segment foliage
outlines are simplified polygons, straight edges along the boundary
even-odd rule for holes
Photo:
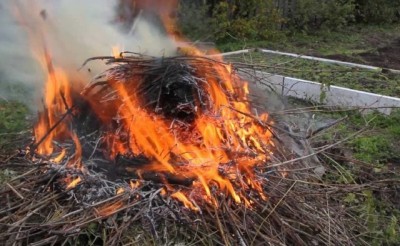
[[[322,1],[318,0],[297,0],[296,3],[296,8],[292,11],[292,15],[289,18],[288,27],[292,29],[305,30],[305,31],[316,30],[321,28],[325,28],[329,30],[335,30],[347,25],[347,24],[353,20],[354,16],[354,10],[355,6],[353,0],[343,1],[338,1],[326,0]]]
[[[213,10],[213,28],[216,32],[216,40],[218,41],[230,39],[243,40],[254,40],[275,38],[278,36],[278,31],[283,20],[274,5],[273,1],[269,0],[251,0],[249,1],[234,1],[234,3],[230,3],[223,1],[217,4]]]
[[[356,0],[356,6],[355,10],[356,16],[358,21],[368,23],[392,23],[400,20],[400,2],[391,0]]]
[[[198,39],[203,40],[207,40],[213,36],[212,30],[210,29],[211,19],[208,14],[209,9],[209,5],[200,4],[194,1],[188,0],[184,1],[181,1],[178,12],[179,16],[178,17],[180,25],[182,32],[186,34],[191,40],[196,40]]]
[[[179,12],[180,21],[183,32],[191,38],[216,41],[219,43],[228,42],[244,42],[260,40],[279,40],[285,37],[289,33],[300,31],[307,33],[313,33],[319,30],[328,32],[340,29],[354,23],[377,24],[400,22],[400,1],[387,0],[294,0],[286,7],[278,6],[274,0],[234,0],[230,1],[218,0],[198,0],[194,1],[186,0],[182,0]]]
[[[213,41],[221,42],[235,40],[245,41],[248,40],[275,39],[283,35],[279,31],[284,20],[280,15],[278,10],[274,6],[274,0],[257,0],[239,1],[218,1],[214,4],[203,4],[196,1],[182,1],[180,6],[179,17],[181,27],[184,33],[190,37],[199,38],[213,38]]]

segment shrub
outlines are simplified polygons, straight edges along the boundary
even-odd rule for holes
[[[213,28],[215,31],[217,41],[222,41],[228,39],[236,39],[242,41],[251,40],[270,39],[279,36],[281,25],[284,21],[279,12],[276,8],[273,0],[249,0],[247,1],[234,1],[234,3],[229,3],[226,1],[222,1],[217,4],[213,10],[212,18],[213,20]]]
[[[346,25],[354,19],[354,8],[355,10],[354,0],[297,0],[296,3],[291,11],[291,15],[289,15],[288,28],[294,29],[308,31],[324,28],[331,30],[337,29],[342,27]]]
[[[400,1],[386,0],[286,0],[286,4],[276,5],[280,1],[274,0],[215,0],[211,1],[203,0],[182,0],[179,14],[182,25],[183,32],[191,38],[199,38],[210,37],[217,42],[258,40],[273,39],[281,38],[285,34],[281,31],[284,23],[287,29],[294,31],[301,30],[301,31],[310,32],[322,29],[328,31],[339,29],[354,22],[375,23],[392,23],[400,20]]]
[[[200,3],[196,1],[183,0],[179,6],[178,15],[181,31],[186,35],[193,40],[201,39],[203,41],[213,36],[212,31],[210,28],[211,23],[211,19],[209,15],[209,6],[205,4]]]
[[[400,21],[400,2],[391,0],[356,0],[356,9],[355,14],[359,22],[372,23],[378,24],[385,23],[391,23]]]

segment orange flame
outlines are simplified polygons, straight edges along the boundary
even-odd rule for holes
[[[43,139],[42,143],[36,147],[39,154],[48,155],[53,154],[53,140],[57,137],[65,136],[68,132],[67,123],[60,123],[53,131],[49,132],[49,129],[54,126],[61,116],[65,114],[67,105],[72,106],[71,92],[71,88],[65,72],[60,69],[52,69],[51,60],[49,56],[45,56],[48,63],[48,77],[44,93],[45,97],[44,104],[45,102],[45,112],[40,115],[39,121],[34,130],[36,145]]]
[[[76,186],[83,180],[79,177],[75,179],[68,184],[66,188],[68,190],[76,187]]]
[[[202,144],[200,145],[186,142],[177,138],[165,121],[155,115],[143,110],[139,100],[128,84],[120,83],[111,83],[123,103],[118,106],[124,129],[129,137],[128,145],[119,143],[119,136],[114,134],[108,135],[109,139],[114,139],[111,152],[113,156],[126,153],[142,154],[153,158],[153,162],[145,168],[148,170],[165,171],[172,173],[178,173],[184,176],[197,178],[209,198],[211,198],[211,193],[209,187],[209,182],[216,182],[222,190],[226,190],[238,204],[242,201],[241,195],[237,193],[231,181],[218,173],[220,167],[231,160],[228,154],[227,149],[243,152],[253,151],[255,158],[245,159],[238,159],[237,164],[241,172],[252,177],[252,170],[254,166],[267,160],[270,153],[269,148],[269,140],[272,136],[271,132],[264,126],[256,123],[268,121],[268,114],[263,114],[258,118],[252,116],[249,105],[246,103],[248,91],[247,84],[241,85],[233,82],[238,79],[232,72],[230,65],[221,65],[213,68],[218,72],[219,76],[223,78],[222,82],[211,76],[206,77],[209,84],[209,93],[212,98],[215,114],[223,121],[203,115],[198,115],[195,125],[196,131],[200,133]],[[184,170],[171,164],[171,156],[167,151],[183,159],[188,166]],[[262,188],[257,180],[251,180],[251,187],[262,193]],[[210,73],[199,66],[199,77]],[[242,101],[232,101],[229,94],[237,96]]]
[[[55,163],[60,163],[64,157],[65,157],[67,153],[66,149],[62,149],[61,153],[57,156],[56,157],[51,159],[50,161],[54,162]]]
[[[123,202],[122,201],[118,201],[113,203],[107,204],[102,206],[96,210],[98,216],[102,217],[106,217],[114,213],[115,213],[115,211],[119,209],[123,206]]]
[[[81,162],[82,152],[82,148],[79,140],[75,133],[71,133],[70,137],[71,137],[74,143],[75,147],[75,153],[73,158],[69,161],[68,166],[71,167],[78,169],[80,169],[84,172],[84,168]]]
[[[196,206],[190,201],[188,199],[182,192],[178,191],[171,195],[171,197],[176,199],[183,203],[185,207],[194,211],[199,211],[199,208]]]
[[[136,181],[130,180],[130,188],[134,190],[135,189],[137,189],[140,185],[140,181]]]
[[[121,51],[121,49],[119,45],[115,45],[117,46],[113,46],[112,49],[112,54],[114,57],[115,58],[122,58]]]
[[[47,26],[45,11],[39,5],[39,3],[33,1],[27,6],[23,7],[22,3],[16,2],[11,5],[13,13],[18,22],[24,27],[28,34],[28,39],[31,49],[33,55],[41,66],[44,73],[47,78],[45,84],[43,92],[44,98],[44,110],[39,114],[38,121],[34,128],[34,132],[36,148],[37,153],[43,155],[51,155],[54,151],[54,146],[53,141],[67,138],[69,135],[68,120],[61,120],[73,104],[72,95],[81,91],[81,86],[80,82],[84,80],[74,72],[67,71],[65,67],[61,67],[53,59],[52,54],[46,42],[46,35],[45,31]],[[27,16],[35,16],[30,13],[37,12],[38,16],[43,18],[30,18]],[[55,162],[62,158],[64,151],[56,158]],[[71,78],[74,78],[74,83],[72,83]],[[72,69],[76,72],[76,67]],[[53,128],[53,131],[48,131]]]

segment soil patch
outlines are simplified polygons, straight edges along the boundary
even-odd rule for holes
[[[377,49],[376,51],[363,53],[357,55],[351,56],[344,55],[338,54],[327,56],[327,58],[345,61],[361,63],[359,62],[361,61],[366,64],[379,67],[400,70],[400,37],[388,45]]]

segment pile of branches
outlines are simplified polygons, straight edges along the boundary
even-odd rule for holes
[[[117,65],[104,73],[96,77],[92,83],[84,90],[83,94],[95,94],[99,101],[104,102],[109,102],[115,100],[114,85],[122,81],[128,90],[128,94],[135,94],[140,95],[141,104],[147,109],[157,113],[161,113],[166,117],[182,120],[186,122],[192,121],[196,114],[197,110],[211,108],[209,96],[204,88],[207,84],[203,76],[198,73],[197,68],[200,67],[209,72],[214,72],[213,66],[219,62],[202,57],[164,57],[158,58],[139,55],[135,53],[123,52],[120,58],[110,57],[95,57],[87,60],[84,64],[84,66],[90,61],[101,59],[102,60],[106,59],[107,64]],[[104,105],[112,105],[112,103],[104,103]],[[127,53],[132,55],[127,56]]]
[[[12,165],[27,166],[26,172],[10,180],[0,191],[0,195],[5,198],[0,201],[0,240],[6,244],[56,245],[115,245],[119,244],[146,245],[185,245],[189,244],[222,245],[323,245],[328,242],[333,245],[352,245],[355,233],[363,229],[362,225],[349,227],[350,216],[343,212],[338,198],[349,190],[339,189],[337,185],[327,185],[320,181],[320,175],[314,171],[323,167],[314,156],[330,148],[326,146],[315,153],[307,142],[307,136],[301,137],[293,135],[282,121],[273,129],[275,137],[274,159],[263,168],[254,170],[256,178],[262,181],[263,190],[268,200],[254,199],[251,206],[235,203],[227,193],[215,192],[216,204],[201,204],[199,211],[193,211],[171,197],[162,195],[164,184],[153,177],[146,180],[123,176],[121,172],[110,175],[116,164],[102,158],[98,125],[92,113],[83,120],[84,106],[90,108],[86,103],[77,106],[81,113],[77,115],[67,112],[73,119],[73,128],[80,129],[79,138],[83,142],[85,171],[68,168],[67,163],[55,164],[47,158],[21,151],[8,160]],[[146,83],[138,84],[142,98],[149,110],[159,111],[166,117],[177,118],[189,124],[195,116],[195,106],[201,105],[201,110],[207,111],[210,106],[202,85],[205,81],[195,76],[189,63],[198,61],[209,66],[219,62],[196,57],[160,58],[126,58],[100,57],[111,63],[117,62],[123,64],[107,72],[124,79],[144,76]],[[81,93],[95,93],[104,99],[113,100],[111,88],[103,83],[100,76]],[[75,147],[72,142],[58,143],[72,154]],[[191,188],[179,180],[174,188],[183,191]],[[76,186],[68,186],[68,181],[81,180]],[[132,187],[131,180],[140,182],[140,186]],[[364,188],[355,185],[351,191]],[[293,150],[302,149],[303,156]],[[139,158],[137,162],[146,161]]]

